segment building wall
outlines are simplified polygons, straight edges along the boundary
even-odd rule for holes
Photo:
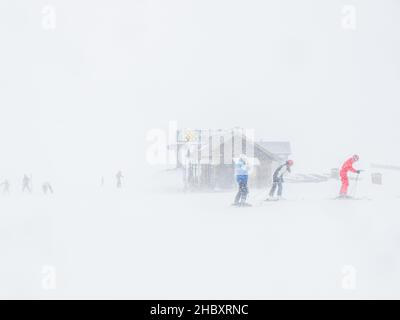
[[[196,164],[190,165],[190,172],[188,176],[192,178],[187,183],[191,189],[229,189],[236,188],[236,184],[234,174],[234,164],[233,159],[237,157],[242,153],[246,154],[246,143],[245,139],[238,139],[234,142],[232,139],[225,141],[221,138],[219,147],[210,149],[204,148],[196,159]],[[255,147],[252,154],[248,154],[248,156],[257,158],[259,163],[254,167],[254,171],[249,180],[249,184],[251,188],[267,188],[271,183],[273,170],[280,164],[280,161],[276,161],[264,151]]]
[[[263,160],[265,161],[260,161],[260,165],[257,167],[257,171],[256,182],[255,187],[260,188],[265,188],[269,186],[270,186],[272,177],[272,161],[270,160]]]

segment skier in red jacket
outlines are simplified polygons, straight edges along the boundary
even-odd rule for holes
[[[358,155],[354,155],[344,163],[340,171],[340,176],[342,184],[339,197],[344,198],[348,197],[347,193],[348,191],[349,183],[348,172],[351,172],[355,173],[360,174],[361,171],[353,168],[353,164],[359,160],[359,156]]]

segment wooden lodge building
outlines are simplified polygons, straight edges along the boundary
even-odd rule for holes
[[[291,152],[290,142],[271,142],[263,141],[255,142],[253,138],[248,133],[241,129],[236,129],[229,130],[182,130],[177,132],[177,157],[178,168],[183,170],[184,185],[186,190],[220,190],[232,188],[236,186],[234,174],[235,162],[241,154],[245,154],[249,160],[250,167],[249,180],[249,185],[254,188],[265,188],[271,184],[272,175],[275,168],[287,160]]]

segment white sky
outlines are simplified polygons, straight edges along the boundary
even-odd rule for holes
[[[331,1],[195,0],[93,0],[77,1],[1,0],[0,8],[0,177],[21,175],[25,172],[49,176],[99,175],[113,173],[120,169],[138,171],[145,166],[146,132],[153,128],[167,128],[169,121],[177,120],[182,127],[223,128],[238,126],[255,129],[258,137],[269,140],[291,140],[297,169],[305,171],[328,169],[335,166],[352,153],[358,153],[367,161],[400,164],[399,138],[400,72],[400,2],[395,0]],[[354,4],[357,10],[357,30],[346,30],[341,27],[342,6]],[[56,8],[56,29],[43,31],[41,11],[46,4]]]

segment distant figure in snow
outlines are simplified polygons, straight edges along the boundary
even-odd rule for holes
[[[250,204],[246,203],[246,199],[249,192],[248,187],[248,175],[249,169],[247,157],[245,155],[241,155],[235,164],[235,175],[236,181],[238,184],[238,191],[234,200],[233,206],[251,206]]]
[[[25,174],[22,181],[22,190],[23,192],[28,191],[30,193],[32,193],[31,180],[28,176],[28,175]]]
[[[101,187],[103,187],[105,183],[105,180],[103,175],[101,178]]]
[[[123,176],[121,171],[118,171],[117,175],[116,173],[117,184],[117,188],[122,188],[122,180]]]
[[[291,167],[293,166],[294,162],[291,160],[287,160],[284,164],[278,167],[275,171],[273,175],[273,182],[269,195],[269,199],[273,199],[276,191],[277,189],[277,193],[278,199],[282,199],[283,185],[284,181],[283,177],[287,174],[291,172]]]
[[[9,194],[10,190],[10,183],[7,179],[3,181],[0,185],[1,186],[3,186],[3,194]]]
[[[44,182],[42,186],[43,193],[45,194],[45,195],[49,193],[53,194],[53,192],[54,194],[53,189],[50,183],[48,182]]]
[[[349,198],[348,193],[349,182],[348,173],[351,172],[355,173],[360,174],[361,170],[357,170],[353,168],[353,164],[358,161],[359,161],[359,157],[358,155],[354,155],[344,163],[340,171],[340,175],[341,183],[342,183],[340,191],[339,198]]]

